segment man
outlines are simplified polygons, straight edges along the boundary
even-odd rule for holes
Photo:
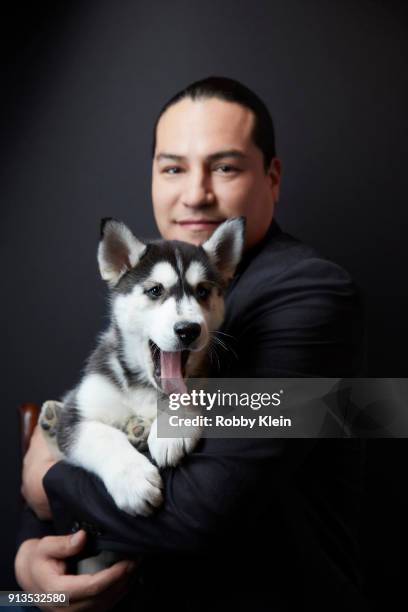
[[[70,593],[75,609],[109,609],[131,588],[123,608],[150,606],[181,610],[242,609],[285,611],[320,602],[330,610],[361,609],[354,533],[358,511],[360,453],[353,440],[204,440],[178,468],[163,470],[165,500],[163,507],[149,518],[127,516],[116,508],[100,481],[83,470],[51,460],[40,435],[37,431],[25,461],[22,492],[38,516],[45,519],[52,517],[42,482],[42,476],[59,534],[77,530],[75,543],[66,536],[41,537],[50,531],[50,523],[40,522],[28,510],[16,560],[16,576],[25,590],[64,590]],[[254,377],[352,376],[357,373],[361,324],[355,290],[346,272],[280,230],[273,218],[279,195],[281,167],[276,156],[272,121],[263,102],[237,81],[214,77],[192,84],[169,101],[160,114],[154,133],[152,197],[156,221],[162,237],[201,244],[226,217],[246,216],[246,252],[228,293],[224,331],[235,339],[236,359],[223,363],[219,375]],[[87,539],[136,559],[143,555],[140,567],[125,561],[93,576],[70,576],[67,561],[82,549]]]

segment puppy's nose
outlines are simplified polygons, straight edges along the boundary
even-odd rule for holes
[[[175,324],[174,330],[181,342],[185,347],[189,346],[193,341],[197,339],[201,332],[201,326],[197,323],[191,323],[184,321],[182,321]]]

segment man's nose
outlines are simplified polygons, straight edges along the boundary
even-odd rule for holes
[[[183,195],[183,204],[189,208],[201,208],[211,206],[214,202],[214,195],[212,191],[210,180],[206,177],[204,173],[200,172],[201,173],[192,173],[187,183],[185,191]]]

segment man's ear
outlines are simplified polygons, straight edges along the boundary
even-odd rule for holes
[[[101,238],[98,248],[97,257],[101,276],[111,287],[115,286],[124,273],[135,266],[146,249],[146,245],[139,241],[125,224],[112,218],[104,218],[101,222]]]
[[[270,185],[273,196],[274,202],[276,204],[278,203],[280,195],[280,187],[282,167],[281,162],[276,156],[271,161],[268,173],[270,180]]]
[[[237,266],[242,256],[244,245],[245,221],[244,217],[230,218],[220,225],[202,246],[217,269],[223,280],[226,284],[233,276]]]

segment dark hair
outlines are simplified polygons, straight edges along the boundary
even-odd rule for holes
[[[158,122],[167,109],[181,100],[185,98],[190,98],[193,100],[214,98],[237,103],[251,110],[254,114],[255,119],[253,128],[252,137],[254,144],[263,152],[265,173],[269,168],[272,159],[276,154],[274,125],[270,114],[266,106],[260,98],[252,91],[244,85],[237,81],[229,78],[216,76],[212,76],[201,80],[194,82],[173,96],[162,108],[156,120],[154,127],[152,147],[152,156],[154,156],[156,145],[156,133]]]

